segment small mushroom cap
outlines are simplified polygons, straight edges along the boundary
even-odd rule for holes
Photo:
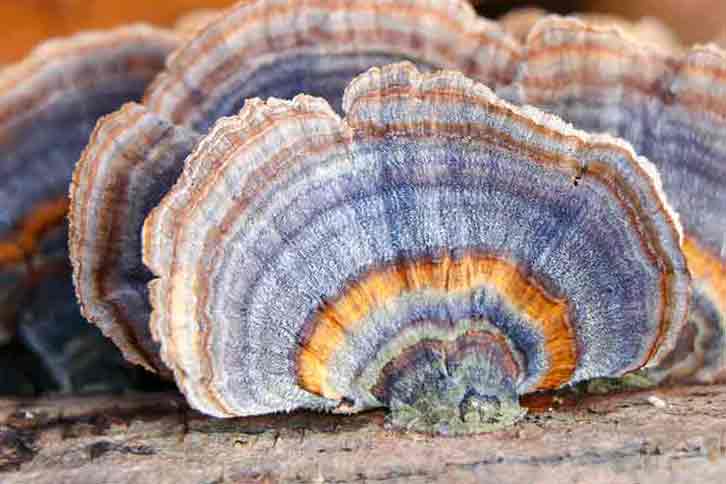
[[[173,33],[140,25],[102,32],[88,32],[50,41],[35,49],[23,62],[0,70],[0,217],[0,270],[3,280],[0,297],[3,301],[2,315],[13,319],[24,281],[35,257],[47,246],[55,230],[64,226],[68,207],[67,192],[73,167],[86,143],[98,117],[114,110],[126,101],[140,98],[149,82],[163,68],[165,56],[177,46],[177,38]]]
[[[666,194],[681,218],[685,232],[685,250],[694,281],[693,325],[701,335],[691,339],[697,346],[683,344],[678,346],[676,355],[669,359],[668,369],[655,370],[658,379],[667,378],[670,371],[675,379],[708,383],[726,377],[726,198],[726,84],[726,53],[714,46],[696,46],[683,53],[639,43],[616,28],[591,25],[572,19],[549,17],[535,24],[527,40],[526,55],[511,86],[499,90],[500,94],[513,102],[533,105],[555,114],[584,130],[610,133],[630,141],[637,152],[650,159],[659,168]],[[721,350],[707,350],[704,344],[717,345]]]
[[[661,358],[685,322],[690,280],[680,246],[679,223],[668,208],[652,164],[636,156],[628,144],[605,135],[587,135],[536,109],[515,107],[497,98],[488,88],[452,71],[422,75],[409,63],[370,69],[350,84],[343,98],[344,120],[322,99],[299,95],[293,101],[249,100],[238,116],[220,120],[190,155],[180,179],[146,221],[144,228],[144,260],[157,277],[150,284],[153,329],[161,341],[162,356],[194,408],[219,416],[259,414],[302,407],[358,410],[378,406],[413,407],[438,395],[438,405],[506,406],[522,394],[600,376],[618,376]],[[429,382],[440,381],[443,393],[431,394]]]
[[[150,310],[146,285],[152,276],[141,261],[141,232],[145,218],[172,186],[181,172],[184,160],[198,141],[198,135],[184,128],[174,126],[140,105],[131,103],[114,113],[101,119],[75,169],[71,191],[70,230],[70,252],[77,295],[85,317],[99,327],[121,349],[128,360],[162,374],[168,373],[158,355],[158,345],[153,341],[148,325]]]
[[[237,114],[246,99],[274,97],[289,99],[300,93],[323,97],[339,112],[342,93],[350,80],[370,67],[403,60],[415,62],[421,69],[454,68],[474,77],[495,84],[510,81],[513,71],[515,56],[519,54],[516,42],[495,23],[478,17],[466,0],[354,0],[345,2],[270,0],[258,0],[238,4],[200,30],[194,38],[174,53],[164,74],[160,76],[147,93],[144,104],[154,111],[178,124],[206,133],[219,117]]]

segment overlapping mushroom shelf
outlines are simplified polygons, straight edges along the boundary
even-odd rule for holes
[[[101,120],[75,170],[71,192],[71,237],[70,252],[74,265],[77,294],[83,305],[84,316],[98,325],[117,345],[129,361],[164,374],[167,370],[159,358],[158,344],[152,340],[148,325],[150,310],[147,285],[152,276],[141,260],[141,232],[146,215],[156,206],[181,173],[184,159],[197,143],[199,136],[190,130],[173,126],[137,104],[127,104],[119,111]]]
[[[6,328],[6,337],[12,337],[18,327],[23,341],[35,351],[54,375],[54,380],[61,389],[70,389],[75,371],[67,353],[73,348],[87,347],[83,341],[99,342],[79,313],[75,300],[67,249],[67,194],[73,168],[88,140],[98,118],[115,110],[127,101],[141,98],[147,85],[163,67],[165,58],[178,44],[177,36],[169,32],[140,25],[104,32],[91,32],[45,43],[19,64],[5,68],[0,73],[0,205],[0,259],[2,311],[0,325]]]
[[[590,131],[611,133],[630,141],[638,153],[647,157],[658,166],[665,190],[676,211],[680,214],[686,235],[684,247],[694,279],[694,291],[690,321],[683,336],[683,343],[662,367],[652,373],[655,378],[706,383],[726,378],[726,192],[726,141],[722,135],[726,126],[726,87],[722,83],[726,70],[726,54],[714,46],[695,47],[683,54],[635,42],[616,29],[591,26],[572,19],[550,18],[537,23],[528,36],[525,61],[521,62],[512,84],[499,93],[515,103],[534,105],[563,117],[577,126]]]
[[[76,169],[72,195],[70,243],[78,294],[86,317],[104,329],[131,360],[163,373],[148,324],[150,309],[144,281],[140,236],[141,224],[156,202],[140,203],[150,195],[154,201],[171,187],[192,144],[166,146],[175,134],[160,127],[165,123],[171,131],[186,127],[187,136],[205,132],[221,117],[236,114],[249,97],[290,98],[299,93],[323,96],[339,112],[344,89],[350,80],[370,67],[400,60],[413,60],[424,70],[438,67],[463,68],[474,77],[509,81],[512,75],[512,54],[517,43],[502,34],[495,23],[482,21],[472,22],[476,15],[466,3],[413,0],[406,5],[390,0],[362,0],[339,4],[327,2],[295,2],[268,0],[242,4],[219,16],[169,58],[166,69],[150,86],[141,107],[129,108],[114,118],[102,120]],[[145,153],[152,151],[166,160],[144,162]],[[148,137],[142,135],[148,124],[157,123],[156,133]],[[119,179],[128,180],[133,169],[137,184],[118,183]],[[118,144],[107,142],[119,136],[124,140]],[[114,205],[114,210],[97,209]]]
[[[617,376],[649,364],[656,380],[711,382],[725,376],[726,259],[723,255],[726,165],[722,146],[724,53],[714,47],[660,49],[639,43],[620,30],[556,17],[499,24],[478,18],[466,2],[454,0],[354,1],[342,4],[262,0],[242,4],[189,28],[197,34],[172,55],[140,104],[130,104],[100,122],[76,168],[72,190],[70,245],[77,291],[86,317],[101,327],[131,360],[163,374],[171,370],[193,405],[213,415],[242,415],[305,407],[355,411],[380,404],[392,407],[401,421],[430,422],[431,408],[442,408],[448,426],[462,417],[445,412],[465,407],[482,416],[496,406],[502,420],[517,418],[517,395],[599,376]],[[671,202],[686,227],[683,249],[695,281],[688,324],[684,324],[689,288],[677,221]],[[410,63],[366,72],[345,90],[351,80],[372,66],[410,60],[422,73],[448,67],[462,73],[420,74]],[[537,106],[591,132],[609,132],[631,142],[579,131],[525,104]],[[249,100],[272,97],[290,99],[302,92],[293,102]],[[633,26],[634,36],[654,30]]]
[[[321,100],[302,96],[291,102],[250,102],[237,118],[221,121],[188,159],[188,169],[148,220],[144,233],[146,262],[159,278],[152,282],[153,327],[161,338],[163,355],[193,405],[215,415],[241,415],[308,407],[331,408],[346,400],[356,410],[379,405],[417,409],[424,397],[452,410],[473,396],[508,404],[527,391],[554,388],[594,376],[619,375],[642,366],[668,346],[685,317],[688,282],[676,224],[660,194],[653,167],[610,137],[588,136],[538,112],[519,110],[498,100],[487,88],[453,72],[422,76],[407,64],[370,71],[356,79],[346,92],[343,121]]]

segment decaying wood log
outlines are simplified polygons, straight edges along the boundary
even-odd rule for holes
[[[460,482],[617,483],[722,482],[726,471],[726,386],[661,389],[602,396],[574,396],[530,400],[530,416],[510,430],[472,437],[437,438],[385,429],[383,411],[348,417],[307,413],[226,420],[209,419],[190,410],[178,394],[107,396],[26,401],[14,399],[0,401],[0,481],[4,483],[141,483],[314,482]]]

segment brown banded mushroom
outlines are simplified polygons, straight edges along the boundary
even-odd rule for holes
[[[448,66],[471,72],[477,76],[503,82],[512,77],[511,61],[516,43],[495,24],[479,18],[464,0],[429,1],[359,0],[344,3],[262,0],[235,6],[212,20],[194,38],[171,56],[167,68],[150,87],[142,105],[130,106],[101,120],[75,171],[72,193],[70,246],[78,296],[85,316],[114,340],[131,361],[164,374],[149,324],[149,306],[145,282],[148,277],[141,259],[140,227],[152,208],[173,184],[196,140],[193,129],[204,131],[221,116],[235,114],[248,96],[289,98],[300,92],[323,95],[338,110],[346,84],[357,74],[374,65],[400,59],[415,59],[422,67]]]
[[[498,22],[505,31],[509,33],[520,42],[525,42],[528,34],[534,25],[540,20],[550,14],[546,10],[535,7],[523,7],[511,10],[498,18]]]
[[[171,32],[140,25],[101,32],[85,32],[68,38],[52,40],[38,47],[23,61],[0,71],[0,195],[0,277],[2,281],[0,310],[8,338],[13,335],[18,324],[22,324],[20,336],[50,366],[59,366],[71,341],[90,329],[80,316],[73,294],[67,250],[67,192],[73,168],[99,116],[113,111],[127,101],[140,98],[148,84],[163,67],[166,56],[178,45],[178,37]],[[44,324],[61,314],[65,315],[63,325]],[[72,377],[67,374],[58,383],[64,390]]]
[[[339,5],[263,0],[237,6],[209,22],[192,41],[175,53],[166,72],[153,84],[144,101],[149,106],[130,106],[101,122],[76,171],[71,217],[74,222],[71,243],[78,292],[86,315],[114,339],[130,360],[156,371],[165,372],[151,337],[156,326],[148,327],[149,305],[144,281],[149,277],[141,261],[140,225],[151,209],[174,182],[198,137],[184,126],[206,131],[219,116],[233,114],[247,96],[269,96],[288,97],[304,89],[324,95],[338,112],[346,77],[369,64],[400,58],[412,58],[424,69],[443,65],[467,72],[514,100],[518,84],[512,82],[522,73],[531,53],[527,45],[519,45],[501,26],[478,18],[467,4],[456,0],[437,2],[410,0],[403,9],[400,4],[386,0]],[[146,256],[159,268],[166,266],[168,254],[151,245]],[[110,143],[109,139],[121,136],[122,142]],[[580,174],[572,180],[579,184]]]
[[[74,265],[74,279],[84,316],[94,323],[120,348],[127,359],[148,369],[163,374],[168,373],[158,355],[158,344],[153,341],[148,325],[150,310],[146,288],[151,276],[141,260],[141,232],[145,217],[173,184],[183,168],[183,160],[193,150],[199,136],[185,128],[176,127],[137,104],[127,104],[117,112],[101,119],[75,169],[71,189],[70,255]]]
[[[723,134],[726,130],[726,53],[714,46],[696,46],[684,53],[637,42],[616,28],[587,24],[575,19],[551,17],[538,22],[529,34],[525,48],[525,55],[512,85],[498,92],[507,99],[518,104],[530,104],[557,115],[584,130],[610,133],[628,140],[638,153],[650,159],[659,169],[663,179],[664,189],[681,218],[685,229],[685,250],[694,281],[694,293],[689,324],[685,327],[681,342],[661,367],[649,373],[657,381],[711,383],[726,380],[726,142]]]
[[[392,422],[406,428],[450,434],[492,430],[520,418],[519,396],[600,376],[619,376],[664,358],[686,319],[689,279],[680,245],[679,225],[663,195],[656,169],[625,143],[609,136],[587,134],[533,108],[518,108],[497,98],[488,88],[452,71],[421,75],[410,63],[369,70],[351,83],[343,97],[344,120],[322,99],[301,95],[291,101],[250,99],[238,116],[220,120],[189,156],[178,182],[153,211],[144,226],[144,259],[157,278],[150,283],[153,333],[160,339],[163,357],[192,406],[215,416],[250,415],[304,408],[351,412],[382,406],[390,408]]]
[[[173,55],[166,70],[154,83],[145,97],[144,104],[151,110],[179,125],[205,133],[219,117],[236,114],[248,97],[270,97],[291,98],[300,93],[324,97],[338,112],[344,87],[356,75],[371,67],[408,59],[422,68],[453,68],[478,79],[484,79],[493,86],[510,81],[513,73],[513,60],[519,53],[517,43],[495,23],[478,17],[466,0],[353,0],[344,2],[271,0],[243,2],[225,12],[197,33],[193,39]]]

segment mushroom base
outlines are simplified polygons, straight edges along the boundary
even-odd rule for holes
[[[498,390],[485,391],[483,395],[469,388],[462,396],[461,389],[467,387],[463,385],[456,385],[451,391],[442,395],[432,392],[422,396],[412,405],[396,401],[392,406],[386,421],[390,427],[425,433],[448,435],[474,434],[497,431],[514,424],[526,414],[526,410],[520,406],[516,395],[500,394]]]
[[[527,412],[519,406],[519,398],[515,384],[517,373],[510,354],[498,337],[489,333],[470,334],[451,342],[424,340],[408,348],[386,366],[373,392],[390,411],[388,422],[392,427],[421,432],[448,435],[454,435],[494,431],[515,423]]]

